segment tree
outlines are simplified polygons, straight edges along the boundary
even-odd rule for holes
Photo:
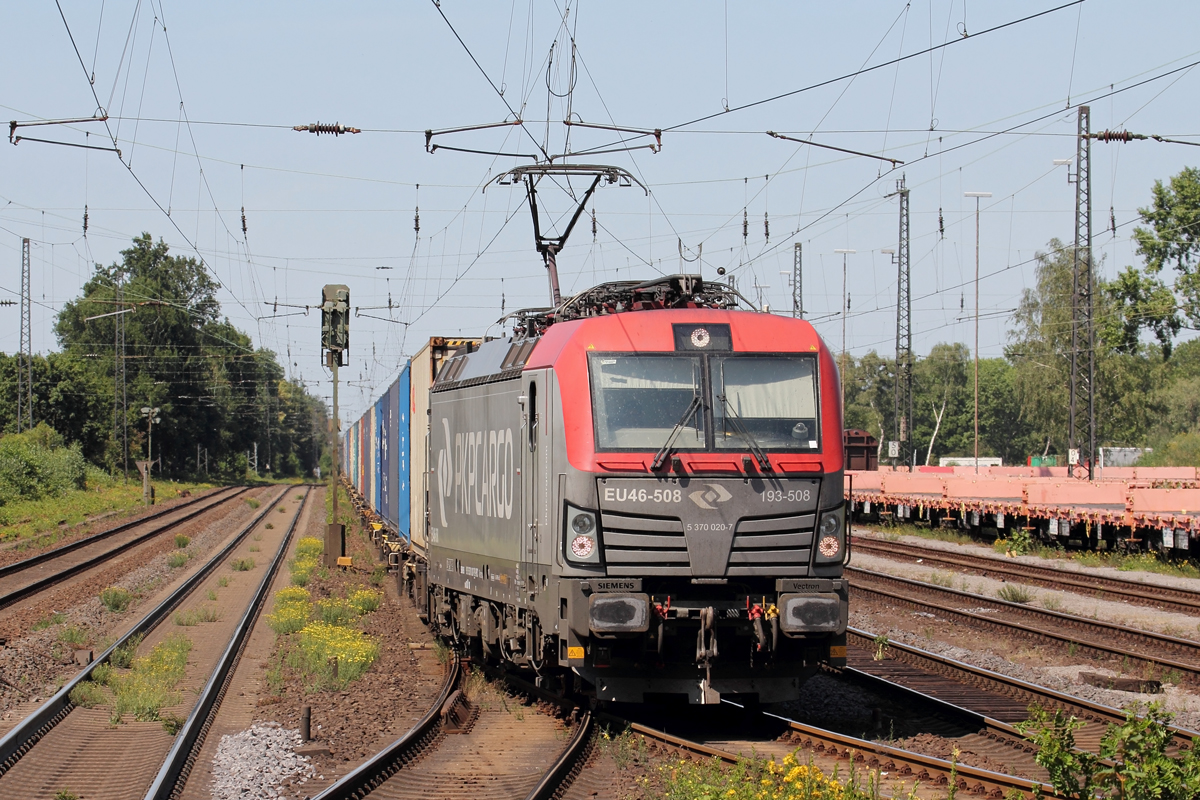
[[[1146,273],[1156,276],[1169,266],[1176,272],[1173,288],[1180,308],[1193,325],[1200,325],[1200,238],[1200,169],[1189,167],[1170,179],[1167,186],[1160,180],[1154,182],[1151,207],[1139,209],[1139,213],[1150,228],[1135,228],[1134,235],[1138,252],[1145,260]]]
[[[1099,339],[1117,352],[1132,354],[1138,353],[1140,334],[1143,329],[1149,330],[1157,340],[1164,358],[1170,357],[1174,340],[1182,326],[1173,292],[1158,278],[1130,266],[1121,272],[1115,281],[1102,285],[1102,291],[1113,311],[1098,320]]]
[[[161,422],[155,424],[155,454],[166,472],[193,471],[198,447],[206,450],[215,470],[235,477],[244,467],[244,454],[258,445],[261,466],[269,465],[277,475],[309,470],[317,462],[326,413],[324,404],[307,394],[302,384],[288,382],[274,352],[255,348],[249,337],[223,317],[215,294],[218,286],[201,263],[189,257],[171,255],[166,244],[144,233],[121,253],[122,260],[107,267],[98,265],[79,296],[61,309],[55,328],[60,344],[63,376],[57,383],[65,397],[68,378],[86,387],[87,404],[76,404],[62,420],[97,441],[84,447],[88,457],[100,462],[106,452],[109,467],[124,460],[112,420],[114,376],[120,355],[125,367],[131,460],[143,456],[145,426],[140,407],[158,407]],[[122,310],[125,343],[123,356],[115,352],[116,316],[100,316]]]

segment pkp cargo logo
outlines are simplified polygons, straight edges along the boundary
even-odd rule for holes
[[[728,501],[732,497],[731,493],[722,486],[717,484],[704,484],[709,488],[699,490],[689,493],[690,499],[698,506],[703,509],[711,510],[715,510],[713,503],[722,503]]]

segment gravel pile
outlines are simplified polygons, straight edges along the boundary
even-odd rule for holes
[[[293,749],[302,742],[298,731],[285,729],[274,722],[258,723],[239,733],[223,736],[213,762],[212,772],[214,777],[211,794],[215,800],[231,800],[243,798],[275,798],[283,794],[278,788],[283,781],[290,779],[292,784],[305,782],[316,773],[307,757],[297,755]]]

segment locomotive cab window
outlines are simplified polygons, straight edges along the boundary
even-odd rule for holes
[[[806,355],[704,354],[590,354],[589,358],[596,450],[655,450],[663,446],[678,428],[672,447],[677,450],[742,450],[753,449],[820,452],[820,444],[816,358]]]
[[[681,449],[705,448],[705,427],[703,409],[696,399],[701,394],[700,359],[693,357],[625,355],[598,355],[591,358],[592,392],[598,449],[622,449],[651,450],[659,448],[678,424],[683,425],[676,442]]]
[[[746,449],[745,433],[764,449],[817,450],[819,445],[815,359],[807,356],[792,357],[740,355],[710,358],[711,389],[713,398],[714,444],[717,449]]]

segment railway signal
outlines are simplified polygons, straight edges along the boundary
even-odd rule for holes
[[[346,552],[344,526],[338,522],[338,487],[340,468],[338,448],[340,431],[338,405],[338,367],[346,364],[349,339],[349,309],[350,295],[348,285],[330,284],[323,287],[321,304],[322,318],[322,354],[332,373],[332,465],[331,480],[332,502],[332,520],[327,527],[324,552],[326,566],[331,567],[341,562]],[[337,556],[333,555],[336,546]]]

